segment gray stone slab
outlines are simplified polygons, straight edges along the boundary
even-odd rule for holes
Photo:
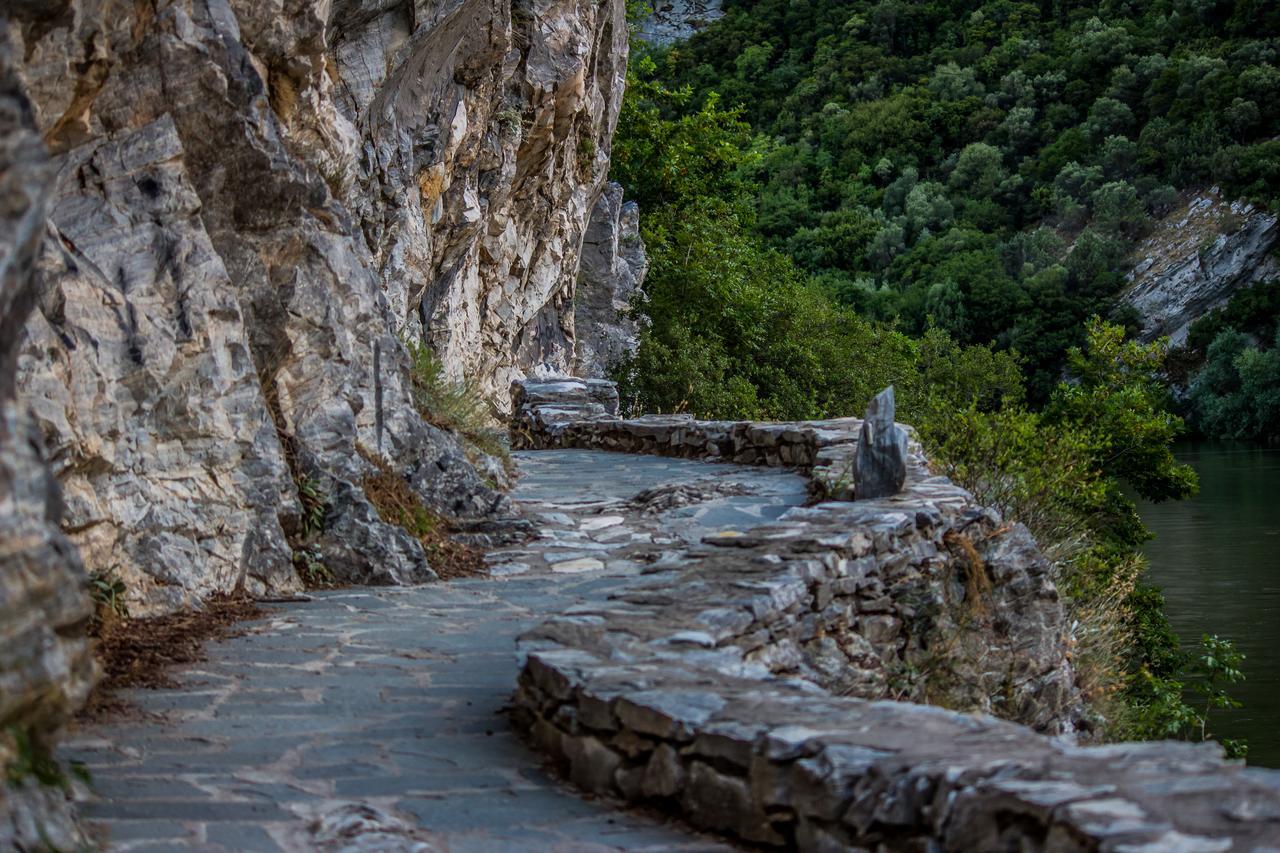
[[[192,831],[187,825],[176,821],[149,819],[130,821],[112,821],[106,831],[108,842],[125,842],[149,840],[176,840],[192,837]]]
[[[206,799],[202,801],[159,800],[141,802],[112,800],[108,801],[94,801],[83,804],[82,813],[90,819],[133,821],[155,818],[204,822],[225,821],[243,821],[264,822],[289,820],[294,816],[269,802],[218,802]]]
[[[282,849],[260,825],[249,823],[228,823],[224,824],[211,824],[207,830],[207,842],[219,846],[231,851],[243,851],[255,853],[271,853]]]

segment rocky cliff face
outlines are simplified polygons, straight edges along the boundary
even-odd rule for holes
[[[652,3],[653,11],[641,26],[640,35],[647,42],[662,46],[687,39],[724,15],[721,0],[657,0]]]
[[[17,399],[34,414],[67,501],[62,527],[92,569],[124,580],[134,614],[174,609],[218,591],[283,592],[298,586],[291,553],[304,523],[300,484],[324,499],[324,530],[314,547],[329,571],[359,581],[415,581],[432,576],[421,546],[397,527],[383,523],[361,489],[372,457],[381,457],[407,478],[431,508],[465,525],[502,511],[504,498],[486,487],[454,438],[424,422],[413,405],[404,339],[429,342],[454,377],[468,376],[503,405],[511,379],[539,365],[568,369],[574,350],[573,293],[583,232],[602,188],[625,75],[627,34],[622,0],[435,0],[183,0],[122,6],[105,0],[17,2],[0,22],[14,46],[13,66],[58,173],[37,265],[36,309],[22,328]]]
[[[1186,205],[1159,222],[1152,234],[1133,251],[1134,270],[1129,276],[1131,283],[1121,298],[1138,310],[1144,321],[1143,339],[1169,336],[1174,346],[1185,342],[1190,325],[1201,316],[1225,304],[1234,292],[1276,275],[1280,270],[1273,252],[1280,238],[1280,220],[1274,215],[1245,202],[1224,200],[1216,187],[1192,197]]]
[[[633,202],[624,203],[622,185],[610,183],[597,202],[584,238],[579,278],[575,296],[574,311],[577,333],[573,375],[589,378],[604,378],[614,366],[635,354],[639,345],[640,320],[633,310],[637,298],[643,295],[642,287],[649,263],[639,228],[639,206]]]
[[[84,629],[90,614],[83,565],[58,526],[60,507],[57,485],[41,456],[39,434],[14,399],[14,364],[21,326],[36,302],[35,262],[45,230],[45,213],[55,174],[35,129],[31,107],[12,72],[13,47],[0,31],[0,199],[0,343],[0,849],[74,849],[83,844],[61,792],[35,784],[32,761],[44,748],[44,739],[84,701],[92,682],[93,663]]]

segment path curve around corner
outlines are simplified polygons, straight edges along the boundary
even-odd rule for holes
[[[513,691],[519,667],[513,642],[518,635],[547,617],[602,598],[643,566],[707,535],[729,535],[775,519],[805,499],[805,480],[793,473],[770,469],[578,450],[517,453],[522,477],[512,497],[540,532],[537,540],[490,554],[491,577],[409,588],[359,588],[316,594],[311,602],[279,606],[240,637],[209,646],[207,662],[178,673],[179,689],[131,692],[126,698],[156,718],[95,725],[70,733],[62,756],[85,764],[92,775],[94,794],[81,808],[112,850],[347,850],[490,851],[719,850],[723,843],[600,801],[585,800],[542,768],[542,759],[514,736],[502,711]]]

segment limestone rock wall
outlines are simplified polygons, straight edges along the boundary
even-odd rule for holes
[[[596,204],[584,237],[580,271],[574,301],[576,340],[574,376],[603,378],[617,365],[635,354],[639,346],[640,319],[633,311],[635,301],[644,294],[642,289],[649,262],[639,229],[639,207],[635,202],[623,202],[623,189],[618,183],[609,183]]]
[[[1280,241],[1280,217],[1245,202],[1225,200],[1216,187],[1192,197],[1187,204],[1158,222],[1152,234],[1136,247],[1131,258],[1135,266],[1122,299],[1139,311],[1144,324],[1142,338],[1149,340],[1168,335],[1175,346],[1184,343],[1193,321],[1226,303],[1234,292],[1280,274],[1280,266],[1273,252]]]
[[[455,374],[475,378],[505,406],[509,383],[540,364],[566,370],[574,354],[573,290],[583,233],[603,186],[624,85],[628,37],[623,0],[454,0],[450,2],[336,4],[328,27],[335,110],[356,130],[355,145],[333,151],[337,195],[348,203],[372,252],[394,313],[436,347]]]
[[[84,845],[61,791],[41,785],[21,768],[45,747],[47,739],[85,700],[93,679],[93,662],[84,629],[91,612],[82,563],[59,527],[60,500],[58,487],[41,454],[39,433],[15,402],[14,366],[19,332],[36,299],[35,263],[45,228],[45,215],[55,175],[34,125],[34,115],[12,71],[13,46],[0,31],[0,199],[0,342],[0,849],[73,849]]]
[[[503,511],[504,498],[486,487],[454,437],[425,423],[413,407],[404,339],[428,341],[454,377],[469,376],[504,405],[510,380],[538,365],[568,368],[574,348],[573,293],[583,232],[603,184],[625,73],[627,35],[623,0],[171,0],[138,4],[98,0],[51,0],[7,5],[0,23],[15,48],[11,64],[58,172],[38,264],[37,308],[22,329],[17,398],[38,424],[67,500],[63,528],[91,568],[124,579],[135,614],[171,610],[218,591],[287,592],[300,584],[291,557],[305,526],[300,484],[324,499],[324,530],[307,545],[334,574],[358,581],[417,581],[433,576],[421,546],[398,528],[382,522],[360,487],[372,456],[381,456],[412,483],[431,507],[465,525]]]

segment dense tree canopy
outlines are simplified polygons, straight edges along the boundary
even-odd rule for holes
[[[649,76],[690,88],[689,103],[701,105],[714,93],[757,133],[752,157],[738,165],[758,183],[752,229],[844,303],[916,335],[934,323],[963,341],[1019,350],[1026,362],[1030,397],[1043,403],[1058,382],[1066,350],[1083,342],[1083,320],[1094,314],[1125,320],[1114,308],[1131,244],[1177,203],[1179,191],[1218,182],[1229,192],[1276,204],[1280,197],[1280,5],[1256,0],[1158,0],[1151,2],[1064,0],[1024,3],[1007,0],[727,0],[724,20],[659,57]]]

